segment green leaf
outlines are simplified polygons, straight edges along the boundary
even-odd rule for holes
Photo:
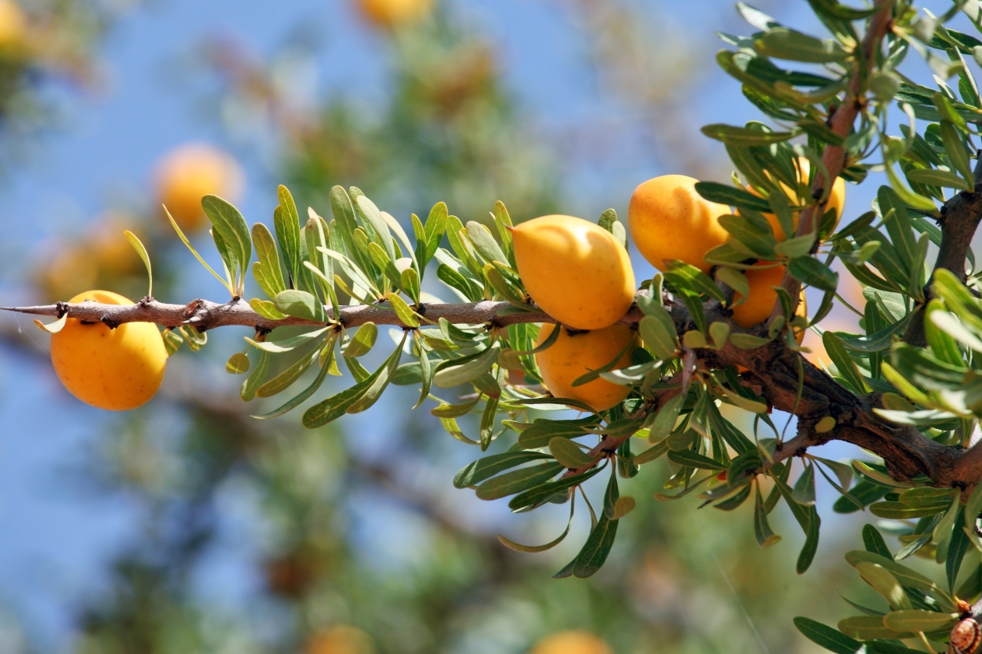
[[[259,397],[270,397],[279,393],[285,390],[299,378],[319,356],[319,352],[314,352],[313,355],[304,356],[278,375],[265,383],[257,389],[256,394]]]
[[[252,400],[256,395],[256,391],[265,380],[269,364],[269,353],[262,350],[258,363],[243,383],[240,390],[240,395],[242,400],[247,402]]]
[[[863,644],[839,631],[811,619],[803,617],[796,617],[792,620],[796,628],[807,638],[818,645],[837,654],[860,654],[863,650]]]
[[[838,275],[825,265],[812,257],[808,256],[791,259],[788,265],[788,271],[797,279],[803,283],[824,290],[831,291],[837,288]]]
[[[877,616],[853,616],[841,620],[837,625],[839,630],[847,636],[858,638],[862,640],[887,639],[893,639],[901,636],[897,633],[883,625],[883,617]]]
[[[651,309],[652,314],[644,316],[639,324],[639,332],[643,341],[657,360],[666,360],[675,356],[679,347],[678,337],[670,314],[664,308],[659,307]]]
[[[262,317],[272,320],[277,320],[287,317],[280,312],[275,308],[275,304],[271,301],[263,300],[257,298],[249,299],[249,304],[252,309]]]
[[[806,533],[806,540],[799,554],[796,564],[796,572],[801,575],[809,568],[814,558],[818,546],[820,531],[821,520],[816,508],[813,506],[808,508],[807,513],[809,522]]]
[[[754,527],[755,536],[759,546],[762,548],[767,548],[781,541],[781,536],[773,533],[769,525],[767,518],[767,511],[760,492],[759,484],[754,484],[755,492]]]
[[[440,388],[451,388],[471,381],[487,372],[497,360],[500,347],[496,344],[481,352],[467,357],[443,362],[437,366],[433,383]]]
[[[753,194],[743,189],[713,182],[698,182],[695,186],[696,192],[706,200],[728,206],[732,206],[767,213],[771,211],[770,204],[766,199]]]
[[[554,576],[557,578],[571,574],[578,578],[587,578],[596,573],[604,563],[613,545],[619,521],[609,519],[605,514],[601,514],[598,522],[591,532],[581,551],[571,563],[571,567],[568,573],[563,576],[563,571]]]
[[[799,477],[794,487],[792,496],[797,503],[803,506],[813,506],[815,502],[815,488],[814,465],[809,463],[805,467],[803,472]]]
[[[252,238],[257,252],[258,262],[253,264],[254,277],[268,297],[273,297],[280,292],[287,289],[284,281],[278,252],[272,235],[264,224],[256,223],[252,230]]]
[[[419,317],[405,301],[402,297],[395,293],[390,292],[385,296],[402,323],[407,327],[416,329],[420,326]]]
[[[950,188],[956,189],[960,191],[970,191],[967,182],[958,174],[947,171],[929,168],[925,169],[914,168],[905,171],[906,178],[913,184],[920,184]]]
[[[249,371],[250,365],[248,357],[245,353],[241,352],[232,355],[228,360],[226,364],[226,372],[230,374],[243,374]]]
[[[360,214],[366,221],[373,231],[384,250],[390,261],[395,261],[396,257],[394,248],[393,239],[388,226],[383,218],[379,209],[370,199],[363,195],[357,195],[355,199],[355,205]]]
[[[237,281],[240,295],[244,290],[244,283],[246,271],[249,265],[252,253],[252,242],[249,228],[241,213],[231,204],[225,200],[215,195],[205,195],[201,201],[202,207],[213,226],[214,230],[229,246],[234,259],[225,262]]]
[[[516,511],[533,508],[560,494],[565,494],[568,489],[581,484],[599,473],[604,468],[600,467],[578,474],[541,484],[515,495],[508,503],[509,508]]]
[[[779,59],[811,63],[828,63],[844,61],[851,54],[833,39],[822,40],[794,30],[782,27],[775,27],[768,30],[754,42],[755,49],[762,54]]]
[[[330,366],[323,365],[317,376],[309,386],[305,390],[276,409],[265,414],[251,416],[256,419],[263,420],[274,418],[284,414],[296,407],[308,399],[319,389],[330,370]]]
[[[292,285],[296,285],[301,273],[302,260],[301,249],[300,218],[293,198],[289,190],[281,184],[277,189],[279,205],[274,211],[274,227],[280,251],[284,257]],[[354,225],[350,226],[350,231],[345,232],[346,225],[339,219],[342,226],[342,233],[350,235],[354,229]],[[334,204],[334,194],[332,190],[332,208]],[[334,216],[338,218],[337,211]]]
[[[141,241],[134,233],[129,230],[124,230],[124,235],[130,244],[134,249],[144,264],[148,274],[148,288],[147,297],[153,297],[152,288],[153,279],[152,276],[152,268],[150,259],[146,249]]]
[[[496,476],[478,485],[476,489],[476,494],[479,499],[486,500],[492,500],[516,494],[550,480],[563,470],[562,464],[555,462],[548,462],[524,468]]]
[[[371,351],[377,339],[378,329],[376,325],[370,321],[361,325],[356,332],[351,338],[343,350],[343,355],[347,358],[356,358],[364,355]]]
[[[729,145],[742,146],[765,146],[785,141],[796,136],[798,132],[768,132],[722,124],[710,124],[701,128],[702,133],[709,137],[723,142]],[[699,189],[699,184],[711,184],[709,183],[700,183],[695,186],[698,193],[706,197]],[[768,206],[765,210],[770,210]]]
[[[425,267],[426,263],[434,256],[439,247],[446,229],[448,218],[448,213],[447,204],[440,202],[433,206],[429,214],[424,227],[425,241],[425,248],[424,256],[418,256],[420,262],[421,270]]]
[[[506,470],[531,461],[550,458],[548,454],[530,451],[515,451],[485,457],[469,464],[460,470],[454,477],[453,484],[458,489],[474,486]]]
[[[886,614],[883,618],[883,624],[888,628],[897,632],[932,632],[952,627],[956,621],[955,617],[948,614],[925,610],[896,610]]]
[[[866,550],[884,557],[888,559],[892,559],[892,555],[882,536],[878,530],[872,525],[867,524],[863,528],[863,539]]]
[[[498,262],[505,265],[509,264],[508,259],[496,241],[488,228],[484,225],[475,221],[469,221],[466,225],[466,229],[467,235],[477,252],[488,262]]]
[[[869,392],[869,388],[855,363],[849,356],[843,343],[834,332],[827,331],[822,335],[823,344],[832,362],[836,367],[838,373],[848,384],[855,393],[861,396]]]
[[[290,289],[278,293],[274,299],[274,304],[277,310],[287,315],[320,323],[329,322],[324,306],[317,297],[305,291]]]
[[[864,561],[856,563],[855,567],[865,581],[887,600],[891,607],[895,611],[912,608],[910,600],[900,583],[889,570],[875,563]]]
[[[719,224],[727,230],[736,241],[756,257],[769,258],[773,257],[776,251],[776,240],[770,231],[763,231],[744,215],[723,215],[718,219]],[[735,244],[731,240],[731,245]]]
[[[945,562],[953,528],[957,517],[961,509],[960,498],[961,489],[956,489],[955,494],[950,506],[933,530],[932,536],[935,543],[937,543],[936,556],[936,560],[939,564]]]
[[[165,212],[173,228],[182,242],[205,269],[221,282],[232,295],[236,295],[235,291],[230,283],[216,272],[200,255],[193,247],[168,210],[164,207]]]
[[[553,437],[549,442],[548,447],[554,458],[561,463],[567,468],[574,469],[585,467],[594,463],[594,458],[572,441],[567,438],[561,437]]]
[[[674,287],[685,295],[706,295],[721,302],[725,301],[725,297],[722,292],[710,277],[694,266],[680,261],[671,261],[669,265],[669,269],[665,274],[666,279],[670,281]]]
[[[888,501],[874,503],[869,506],[870,512],[875,516],[887,519],[895,519],[902,520],[932,516],[944,511],[948,506],[948,504],[919,507],[915,508],[907,506],[900,502]]]
[[[969,160],[969,156],[963,140],[953,123],[948,120],[941,120],[940,129],[943,145],[954,168],[963,177],[966,186],[964,190],[973,191],[975,184],[971,166]],[[945,97],[939,93],[935,95]]]
[[[715,470],[719,471],[726,470],[727,465],[714,460],[690,450],[682,450],[678,451],[669,451],[668,458],[675,463],[681,465],[699,469]]]

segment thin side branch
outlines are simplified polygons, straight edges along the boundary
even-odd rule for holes
[[[856,118],[864,107],[865,93],[863,85],[868,78],[883,39],[889,30],[892,17],[893,2],[889,0],[877,0],[876,4],[881,10],[872,17],[856,60],[857,70],[853,73],[843,102],[834,109],[827,123],[833,133],[844,138],[852,132]],[[812,187],[813,198],[824,197],[826,188],[832,185],[846,165],[846,152],[842,146],[828,145],[824,151],[822,160],[828,172],[828,179],[818,170],[815,176]],[[825,202],[809,206],[801,212],[795,236],[803,236],[814,233],[816,226],[816,218],[820,219],[825,209]],[[792,299],[793,309],[797,308],[802,284],[787,271],[781,283]],[[779,302],[771,314],[771,319],[784,314]]]
[[[963,283],[966,279],[966,261],[971,242],[982,218],[982,151],[977,151],[977,161],[974,171],[975,188],[973,192],[962,192],[955,195],[943,205],[939,222],[942,233],[942,239],[932,275],[924,289],[925,303],[917,307],[902,340],[912,345],[923,347],[927,344],[924,328],[924,307],[931,298],[931,285],[935,273],[941,269],[948,270],[959,278]]]

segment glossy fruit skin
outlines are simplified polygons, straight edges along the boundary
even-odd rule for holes
[[[244,176],[238,163],[228,154],[210,145],[199,143],[189,143],[177,147],[163,156],[157,164],[154,175],[154,185],[158,202],[165,206],[184,232],[200,231],[209,222],[201,206],[202,197],[210,194],[219,196],[234,203],[241,194]]]
[[[733,319],[740,327],[749,328],[764,321],[770,316],[778,299],[777,292],[773,287],[780,286],[786,269],[783,265],[770,267],[755,267],[745,271],[745,275],[749,285],[749,296],[745,301],[732,307]],[[734,292],[734,302],[743,297],[740,292]]]
[[[512,234],[518,271],[527,291],[538,306],[554,319],[574,329],[597,330],[614,324],[628,312],[634,300],[635,278],[627,252],[612,234],[595,224],[579,218],[561,215],[549,215],[524,222],[513,228]]]
[[[434,4],[433,0],[357,0],[358,10],[369,22],[378,27],[391,28],[416,21],[431,12]]]
[[[667,260],[677,259],[708,272],[712,266],[703,259],[707,251],[726,242],[730,235],[719,223],[720,216],[732,214],[729,207],[704,200],[695,190],[696,179],[682,175],[665,175],[648,180],[637,187],[631,197],[628,211],[631,236],[640,253],[659,271],[667,271]]]
[[[589,632],[578,630],[569,630],[555,633],[541,640],[530,650],[529,654],[613,654],[611,648],[603,641]]]
[[[556,397],[579,400],[597,411],[608,409],[618,404],[626,398],[630,391],[627,387],[616,385],[601,378],[573,388],[573,381],[590,371],[606,365],[620,353],[624,352],[615,368],[619,369],[630,365],[630,349],[626,347],[636,338],[636,333],[625,325],[617,324],[599,330],[570,334],[564,327],[555,343],[547,349],[534,356],[540,371],[544,385]],[[537,347],[545,342],[558,326],[553,324],[542,324],[537,341]]]
[[[845,180],[838,176],[833,184],[825,210],[834,209],[836,218],[832,230],[836,228],[843,214],[845,202]],[[763,214],[771,226],[775,236],[779,240],[783,240],[785,236],[784,231],[776,215],[772,214]],[[810,171],[810,164],[807,158],[799,157],[797,161],[799,177],[803,184],[808,182]],[[795,191],[783,183],[779,183],[791,203],[796,204],[800,202]],[[797,229],[799,214],[793,213],[793,226]]]
[[[51,336],[51,356],[54,369],[66,389],[83,402],[102,409],[119,411],[135,408],[145,403],[156,393],[163,379],[167,360],[167,353],[160,333],[155,324],[138,322],[125,323],[112,330],[103,323],[85,324],[75,318],[68,318],[62,330]],[[108,304],[126,305],[134,303],[122,296],[108,291],[94,290],[77,295],[68,302],[77,303],[87,300]]]

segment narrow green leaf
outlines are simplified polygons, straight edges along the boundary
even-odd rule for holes
[[[837,654],[859,654],[863,649],[863,644],[837,630],[805,617],[796,617],[792,620],[796,628],[807,638],[818,645]]]
[[[496,476],[478,485],[476,489],[476,494],[479,499],[486,500],[492,500],[516,494],[550,480],[563,470],[562,464],[555,462],[548,462],[524,468]]]
[[[548,454],[530,451],[515,451],[485,457],[469,464],[459,471],[454,477],[453,484],[458,489],[474,486],[506,470],[531,461],[550,458]]]
[[[257,389],[261,386],[265,379],[269,364],[269,353],[262,350],[258,363],[243,383],[240,390],[240,395],[242,400],[247,402],[252,400],[256,395]]]
[[[234,260],[229,263],[229,269],[238,280],[240,294],[243,290],[246,271],[249,265],[252,253],[252,243],[250,231],[246,222],[241,213],[230,203],[216,195],[205,195],[201,201],[202,207],[212,224],[215,231],[231,248],[234,253]]]
[[[572,441],[567,438],[559,437],[553,437],[549,442],[549,449],[555,459],[561,463],[567,468],[574,469],[585,467],[594,463],[594,458]]]
[[[125,230],[124,234],[127,240],[137,253],[147,269],[148,277],[148,297],[153,297],[152,288],[153,279],[152,276],[152,268],[150,259],[146,249],[141,241],[134,233],[129,230]]]

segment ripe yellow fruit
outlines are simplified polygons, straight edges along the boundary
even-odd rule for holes
[[[390,28],[413,22],[432,12],[433,0],[357,0],[358,10],[371,23],[379,27]]]
[[[682,175],[665,175],[648,180],[635,189],[629,204],[629,224],[632,237],[641,254],[658,270],[667,271],[667,260],[678,259],[707,273],[712,266],[703,258],[709,250],[726,242],[730,235],[719,223],[719,217],[733,213],[728,206],[705,201],[695,190],[696,179]]]
[[[234,203],[242,191],[244,175],[238,163],[227,153],[207,144],[189,143],[177,147],[164,155],[158,163],[154,175],[154,182],[157,200],[167,209],[184,232],[195,232],[205,226],[208,221],[201,207],[201,198],[212,193]]]
[[[842,216],[845,202],[845,179],[837,177],[832,187],[825,211],[834,209],[836,218],[832,229],[834,230]],[[798,178],[802,183],[808,183],[810,171],[810,163],[806,157],[797,158]],[[764,214],[771,226],[775,236],[779,240],[783,240],[785,236],[784,231],[776,215],[772,214]],[[781,181],[780,186],[793,204],[798,204],[799,200],[796,192]],[[793,227],[797,229],[799,214],[793,213]]]
[[[306,654],[372,654],[376,651],[371,637],[360,629],[347,625],[338,625],[325,630],[316,635],[307,645]]]
[[[777,301],[777,293],[774,287],[780,285],[786,269],[783,265],[768,267],[752,268],[744,272],[749,285],[749,295],[745,301],[732,307],[734,321],[743,328],[748,328],[766,320],[771,313]],[[741,293],[735,291],[734,296],[735,301],[744,297]]]
[[[85,324],[78,319],[68,318],[62,330],[51,336],[51,355],[54,368],[65,388],[83,402],[106,410],[128,410],[144,404],[156,393],[163,379],[167,360],[167,353],[160,333],[155,324],[137,322],[121,324],[113,330],[101,323]],[[134,304],[123,296],[107,291],[94,290],[77,295],[68,302],[77,303],[88,300],[108,304]]]
[[[636,338],[635,332],[625,325],[616,324],[602,329],[570,335],[566,328],[562,330],[555,343],[547,349],[534,356],[540,371],[544,385],[556,397],[579,400],[597,411],[608,409],[622,402],[630,392],[628,388],[599,378],[573,388],[572,383],[581,376],[607,364],[619,354],[624,352],[614,369],[624,368],[630,364],[630,350],[627,346]],[[543,324],[540,330],[536,346],[543,344],[559,325]]]
[[[541,640],[530,650],[529,654],[613,654],[611,648],[602,640],[588,632],[580,630],[569,630],[555,633]]]
[[[613,325],[626,314],[634,300],[635,278],[627,252],[612,234],[595,224],[582,219],[563,215],[549,215],[524,222],[513,228],[512,233],[518,271],[530,295],[540,308],[563,325],[582,330],[594,330]]]
[[[19,46],[23,43],[25,32],[27,28],[27,22],[23,11],[17,3],[12,0],[0,0],[0,50],[7,48]]]

